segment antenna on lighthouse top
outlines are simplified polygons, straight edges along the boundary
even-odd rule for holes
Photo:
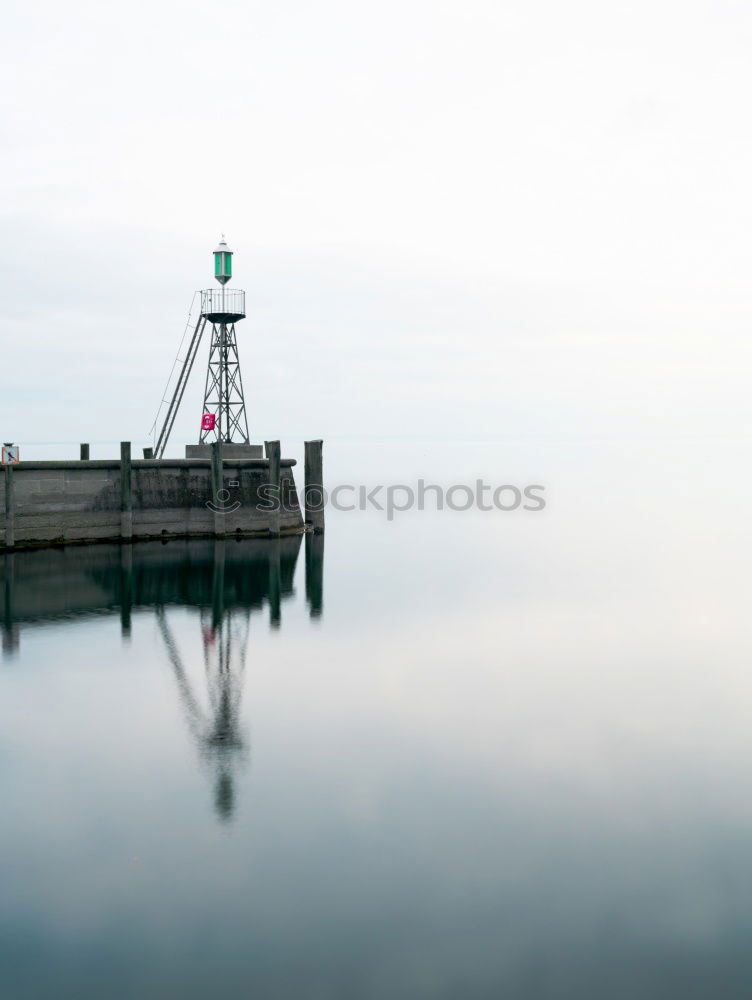
[[[223,233],[221,240],[214,252],[215,264],[215,277],[218,282],[223,285],[231,279],[232,275],[232,252],[227,245]]]

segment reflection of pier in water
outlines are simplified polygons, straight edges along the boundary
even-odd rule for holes
[[[267,605],[272,629],[281,627],[283,601],[295,595],[293,584],[302,536],[292,536],[275,539],[242,540],[200,539],[40,550],[0,556],[0,578],[2,582],[3,654],[12,656],[20,646],[20,630],[44,623],[119,613],[123,638],[131,636],[134,610],[153,609],[175,680],[185,718],[202,760],[210,764],[215,776],[215,807],[222,820],[233,814],[233,767],[248,752],[239,719],[251,614]],[[202,702],[191,679],[169,621],[169,607],[198,608],[207,698]],[[323,535],[305,534],[305,588],[310,617],[321,616],[323,605]]]
[[[231,540],[191,539],[121,545],[73,546],[0,555],[0,583],[4,651],[12,652],[19,647],[19,630],[49,621],[119,613],[124,635],[130,633],[133,610],[173,605],[218,609],[241,607],[258,610],[268,603],[271,626],[280,626],[282,602],[293,595],[293,582],[302,536],[276,538]],[[323,604],[323,535],[305,534],[305,591],[311,617],[320,616]]]

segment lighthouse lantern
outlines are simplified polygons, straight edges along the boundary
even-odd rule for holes
[[[214,252],[215,262],[215,277],[218,282],[223,285],[231,279],[232,275],[232,252],[227,245],[223,237]]]

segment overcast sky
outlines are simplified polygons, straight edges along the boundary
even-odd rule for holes
[[[749,433],[751,177],[752,6],[735,2],[415,2],[132,2],[126,5],[68,1],[6,4],[2,32],[2,287],[0,435],[19,442],[146,440],[196,289],[212,284],[212,249],[223,231],[236,254],[234,285],[247,291],[249,318],[237,328],[253,438],[383,434],[498,435],[526,438],[646,437]],[[176,430],[176,443],[197,437],[204,375],[197,366]]]

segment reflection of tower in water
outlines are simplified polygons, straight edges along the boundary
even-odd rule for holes
[[[245,758],[248,748],[241,729],[240,716],[251,608],[231,609],[215,620],[214,611],[202,610],[200,621],[207,697],[206,708],[196,694],[165,615],[164,607],[157,607],[156,613],[159,626],[175,676],[181,703],[188,725],[201,757],[213,769],[215,784],[215,806],[218,816],[224,820],[231,818],[234,807],[234,791],[233,774],[235,766]]]
[[[224,820],[231,818],[234,808],[233,768],[244,758],[247,747],[240,728],[240,714],[251,611],[250,607],[225,608],[225,541],[215,542],[212,581],[212,607],[201,609],[200,620],[205,677],[208,699],[206,709],[195,694],[167,620],[163,605],[156,608],[157,618],[177,683],[181,702],[188,724],[202,759],[213,769],[215,777],[215,808],[219,817]]]

